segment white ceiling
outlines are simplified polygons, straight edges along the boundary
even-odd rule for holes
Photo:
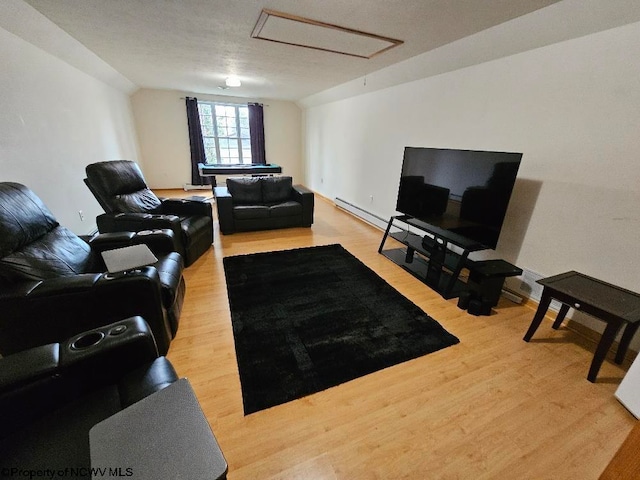
[[[297,100],[365,75],[552,4],[560,0],[166,0],[24,0],[137,86],[144,88],[170,89],[203,94],[226,94],[240,97]],[[263,8],[274,10],[404,41],[401,45],[369,60],[250,38],[251,34]],[[242,86],[236,89],[220,90],[225,78],[232,74],[241,78]]]

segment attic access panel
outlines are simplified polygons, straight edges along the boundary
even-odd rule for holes
[[[271,10],[263,9],[251,35],[254,38],[285,44],[369,59],[394,47],[403,44],[403,41],[323,22]]]

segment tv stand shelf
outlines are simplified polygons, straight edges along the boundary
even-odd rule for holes
[[[503,260],[495,260],[473,261],[468,259],[469,253],[487,249],[483,245],[456,234],[425,223],[406,215],[391,217],[378,251],[380,253],[412,274],[447,299],[457,297],[467,292],[474,293],[491,307],[497,304],[505,278],[509,276],[520,275],[523,270]],[[385,244],[390,236],[404,247],[385,249]],[[463,269],[467,269],[469,273],[467,281],[463,281],[460,276]],[[421,234],[410,232],[410,227],[419,230]],[[391,232],[392,228],[400,231]]]

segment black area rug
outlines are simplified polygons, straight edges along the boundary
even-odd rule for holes
[[[397,291],[340,245],[324,246],[223,258],[228,290],[245,415],[299,398],[396,364],[457,344],[459,340]]]

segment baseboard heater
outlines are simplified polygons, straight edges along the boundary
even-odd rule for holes
[[[336,205],[340,208],[374,226],[383,230],[385,230],[389,220],[383,218],[356,205],[338,197],[336,197],[334,201]]]
[[[197,190],[210,190],[212,186],[208,185],[200,185],[184,184],[183,187],[184,191]]]

